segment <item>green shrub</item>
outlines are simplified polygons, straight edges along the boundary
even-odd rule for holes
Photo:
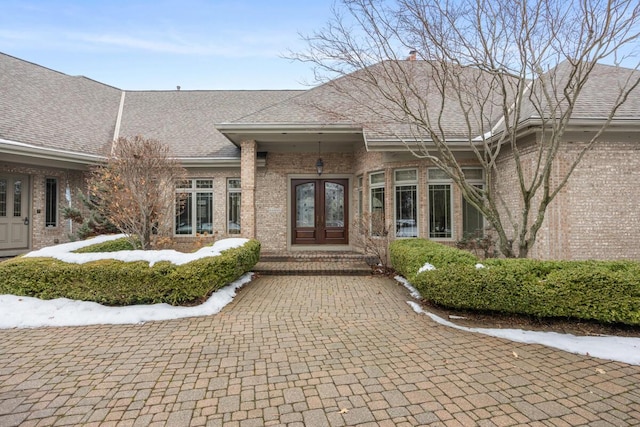
[[[473,254],[426,239],[415,238],[413,239],[403,239],[395,240],[390,246],[390,253],[391,263],[394,269],[410,280],[415,276],[420,268],[427,262],[437,268],[441,268],[447,265],[468,265],[473,266],[480,261]]]
[[[434,243],[428,244],[415,241],[399,241],[391,247],[392,266],[407,278],[425,299],[448,308],[526,315],[541,318],[567,318],[593,320],[603,323],[621,323],[640,326],[640,262],[626,261],[543,261],[527,259],[493,259],[484,261],[485,268],[475,269],[475,262],[464,253],[456,255],[451,254],[455,249]],[[427,261],[437,268],[417,275],[417,270]],[[439,250],[435,245],[443,246]]]
[[[164,303],[175,305],[184,305],[199,302],[213,292],[235,280],[252,269],[259,259],[260,243],[252,239],[241,247],[227,250],[218,256],[199,259],[179,266],[168,262],[159,262],[150,267],[147,262],[125,262],[114,260],[103,260],[82,264],[72,264],[49,258],[27,258],[21,257],[0,263],[0,275],[6,279],[0,282],[0,294],[9,294],[29,296],[45,299],[66,298],[96,302],[107,305],[122,305]]]
[[[125,250],[133,250],[135,249],[129,239],[124,237],[119,239],[108,241],[103,242],[81,248],[74,251],[74,253],[92,253],[109,252],[113,252]]]

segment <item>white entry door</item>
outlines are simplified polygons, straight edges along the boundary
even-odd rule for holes
[[[26,176],[14,176],[0,175],[0,250],[24,249],[28,248],[29,234],[28,201],[29,200],[28,179]]]

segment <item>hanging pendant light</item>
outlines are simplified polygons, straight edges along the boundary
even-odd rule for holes
[[[321,154],[320,147],[320,140],[318,143],[318,159],[316,163],[316,168],[318,176],[321,176],[323,172],[324,164],[324,163],[320,155]]]

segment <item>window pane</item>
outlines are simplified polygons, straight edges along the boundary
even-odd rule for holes
[[[451,215],[451,185],[444,185],[429,185],[429,213],[430,217],[429,221],[429,238],[452,238]]]
[[[382,184],[385,182],[384,173],[385,172],[378,172],[380,173],[375,173],[370,175],[370,180],[371,184]]]
[[[398,170],[400,171],[395,171],[395,180],[396,182],[407,181],[416,181],[417,179],[417,171],[415,170]]]
[[[378,188],[371,188],[371,234],[375,236],[381,236],[386,234],[385,229],[385,203],[384,205],[385,190],[383,186]]]
[[[228,234],[240,234],[241,230],[240,223],[241,192],[229,192],[228,195]]]
[[[178,210],[176,220],[176,228],[175,233],[179,235],[192,234],[193,230],[191,217],[192,193],[185,193],[181,203],[178,198]]]
[[[482,181],[483,179],[483,169],[479,168],[462,168],[466,180],[478,180]]]
[[[0,179],[0,217],[6,217],[7,215],[7,180],[5,179]]]
[[[344,195],[345,191],[344,186],[336,183],[325,182],[325,227],[344,227],[344,202],[345,198]]]
[[[228,188],[231,189],[240,189],[241,187],[241,183],[240,179],[229,179],[228,182]]]
[[[197,223],[196,231],[197,233],[206,234],[213,234],[213,193],[196,193],[196,225]]]
[[[484,218],[478,209],[477,209],[463,198],[462,208],[463,212],[463,237],[467,238],[472,237],[484,237]],[[477,188],[482,188],[482,186],[478,184]]]
[[[296,227],[315,227],[315,183],[306,183],[296,186]]]
[[[443,171],[439,169],[431,168],[429,169],[428,170],[428,179],[431,180],[448,180],[450,179],[448,175]]]
[[[47,178],[46,181],[45,208],[45,227],[53,227],[57,226],[57,180],[54,178]]]
[[[417,208],[416,204],[417,196],[417,189],[415,185],[409,185],[407,186],[397,186],[396,189],[395,200],[396,218],[396,237],[417,237]]]
[[[176,185],[177,188],[191,188],[192,182],[191,180],[180,180]]]
[[[213,180],[209,179],[207,180],[196,180],[196,188],[198,189],[213,188]]]
[[[14,183],[13,214],[14,217],[22,217],[22,181],[17,179]]]

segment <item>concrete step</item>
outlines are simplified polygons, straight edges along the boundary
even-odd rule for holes
[[[366,256],[358,253],[333,252],[324,252],[320,253],[315,252],[311,253],[262,253],[260,260],[253,269],[254,272],[264,275],[322,275],[359,276],[371,275],[371,267]]]

